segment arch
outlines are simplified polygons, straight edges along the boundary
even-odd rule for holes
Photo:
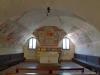
[[[65,31],[55,26],[43,26],[41,27],[40,27],[33,32],[33,36],[34,34],[37,38],[39,42],[40,48],[41,46],[44,47],[53,47],[58,48],[59,41],[67,34],[64,32]]]

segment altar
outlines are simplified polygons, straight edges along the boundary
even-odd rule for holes
[[[52,63],[56,64],[59,63],[59,58],[60,56],[59,51],[54,51],[50,50],[52,51],[39,51],[37,52],[37,56],[39,63],[40,63],[51,64],[49,63],[54,64]]]

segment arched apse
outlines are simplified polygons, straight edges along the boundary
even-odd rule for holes
[[[27,49],[29,48],[27,46],[28,42],[25,47],[24,45],[24,55],[26,59],[30,59],[35,60],[39,59],[40,53],[43,53],[48,52],[46,53],[51,52],[61,52],[60,58],[62,59],[60,60],[71,60],[73,58],[74,54],[75,50],[74,52],[75,48],[72,42],[70,40],[70,49],[66,50],[63,50],[62,47],[62,43],[63,45],[62,41],[65,35],[67,35],[65,31],[62,29],[56,26],[50,26],[52,25],[48,26],[42,26],[36,29],[35,30],[33,33],[33,34],[36,38],[38,42],[37,48],[34,50]]]
[[[39,41],[39,46],[37,47],[44,48],[42,47],[47,48],[60,48],[59,45],[59,41],[61,41],[66,34],[66,32],[62,29],[58,28],[60,27],[52,26],[43,26],[41,27],[40,27],[33,32],[33,36],[34,34],[36,36],[38,41]],[[62,48],[62,47],[61,46],[61,48]]]

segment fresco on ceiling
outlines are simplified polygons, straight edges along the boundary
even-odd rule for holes
[[[40,46],[45,47],[58,47],[58,44],[60,40],[64,37],[66,33],[61,29],[60,29],[55,26],[44,26],[39,28],[34,32],[33,33],[37,38],[39,42]]]
[[[23,26],[20,25],[13,21],[10,21],[10,20],[0,25],[0,42],[3,44],[1,46],[3,47],[11,45],[16,45],[20,40],[23,36],[25,30]]]

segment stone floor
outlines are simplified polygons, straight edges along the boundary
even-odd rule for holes
[[[21,63],[17,65],[11,67],[5,70],[0,72],[0,75],[6,75],[8,73],[16,73],[16,67],[21,66],[29,66],[27,67],[32,66],[38,65],[36,64],[38,63],[28,62],[23,62],[25,63]],[[54,74],[66,75],[70,75],[73,74],[80,75],[78,74],[82,75],[81,72],[82,71],[78,71],[72,70],[74,71],[53,71]],[[69,67],[74,66],[76,67],[81,65],[78,65],[78,64],[71,62],[63,62],[65,63],[61,63],[61,66],[67,67],[65,66]],[[96,73],[89,70],[85,68],[84,70],[84,74],[85,74],[92,75],[90,74],[96,75]],[[23,71],[24,73],[32,73],[30,74],[28,75],[34,75],[36,74],[31,74],[36,72],[32,71]],[[45,73],[46,73],[46,71],[44,72]],[[29,74],[24,74],[27,75]],[[81,66],[81,67],[82,67],[83,66]],[[41,72],[40,71],[40,73],[41,73]],[[43,72],[42,72],[42,73],[43,73]]]

